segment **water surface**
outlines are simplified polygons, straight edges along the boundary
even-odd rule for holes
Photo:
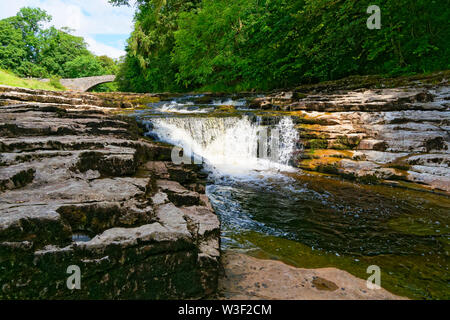
[[[380,185],[363,185],[317,174],[304,173],[290,166],[290,156],[301,149],[296,131],[290,117],[281,115],[268,125],[246,109],[246,99],[223,98],[214,100],[204,99],[200,95],[175,98],[150,105],[150,109],[139,111],[138,117],[149,123],[149,134],[160,140],[186,148],[205,162],[205,169],[209,174],[207,194],[222,223],[222,248],[238,248],[258,257],[281,260],[294,266],[310,268],[325,267],[335,267],[343,269],[363,279],[369,276],[366,272],[368,266],[377,264],[381,269],[381,285],[393,293],[419,299],[450,299],[449,274],[450,200],[447,196]],[[281,129],[278,157],[265,159],[259,157],[262,146],[258,138],[266,127],[270,130]],[[232,110],[225,116],[217,111]],[[224,110],[223,104],[232,107]]]

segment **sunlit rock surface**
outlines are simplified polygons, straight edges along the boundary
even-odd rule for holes
[[[397,300],[405,298],[394,295],[383,289],[368,289],[367,285],[365,280],[357,278],[345,271],[334,268],[308,269],[296,268],[285,264],[279,261],[257,259],[234,251],[229,251],[222,256],[225,273],[220,279],[219,292],[219,298],[229,300],[356,300]]]
[[[428,189],[450,192],[450,137],[449,133],[450,125],[450,87],[448,83],[448,73],[436,73],[428,79],[418,77],[415,81],[385,80],[388,85],[399,86],[391,88],[383,88],[384,84],[381,79],[375,84],[361,82],[349,83],[342,81],[300,87],[290,92],[275,93],[254,99],[249,103],[253,109],[267,109],[287,111],[296,120],[301,142],[306,150],[297,158],[298,166],[303,169],[341,175],[347,178],[365,181],[389,180],[393,183],[413,182]],[[398,81],[393,84],[388,81]]]
[[[204,179],[197,166],[184,167],[170,165],[170,148],[142,138],[142,133],[133,118],[112,116],[107,106],[111,103],[99,96],[68,93],[62,95],[18,89],[8,90],[2,87],[0,95],[0,152],[0,299],[166,299],[203,298],[216,290],[219,259],[220,224],[204,193]],[[68,277],[67,268],[76,264],[81,270],[81,290],[68,290],[66,283]],[[142,98],[132,97],[133,103]]]

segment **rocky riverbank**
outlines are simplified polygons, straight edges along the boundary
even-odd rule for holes
[[[149,103],[157,101],[164,95],[160,94],[146,94],[124,93],[87,93],[72,91],[53,91],[37,90],[22,88],[12,87],[0,85],[0,106],[5,105],[29,103],[36,103],[47,106],[55,106],[70,110],[74,109],[78,111],[85,110],[96,110],[107,111],[111,113],[119,109],[139,107]]]
[[[0,299],[196,299],[214,296],[223,299],[393,299],[400,298],[383,291],[367,292],[364,281],[337,269],[298,269],[273,261],[256,259],[233,252],[226,252],[220,261],[220,223],[205,194],[205,176],[197,166],[176,166],[171,161],[171,147],[143,137],[143,130],[133,118],[121,116],[124,111],[151,107],[147,104],[169,98],[168,94],[157,94],[50,92],[0,86]],[[358,85],[340,82],[298,88],[288,92],[275,92],[256,98],[251,94],[240,94],[264,121],[278,115],[290,115],[295,123],[304,150],[295,155],[294,164],[307,172],[318,172],[363,182],[389,184],[449,193],[449,89],[446,72],[423,79],[409,80],[404,83],[362,82]],[[81,267],[81,290],[69,290],[66,285],[68,266]],[[219,106],[213,116],[223,117],[236,115],[236,106]],[[198,99],[210,101],[225,95],[206,94]]]
[[[139,103],[132,94],[118,101],[99,95],[72,93],[59,94],[2,87],[0,91],[0,180],[0,299],[169,299],[202,298],[216,291],[219,262],[220,223],[204,193],[204,178],[196,166],[173,166],[170,161],[171,147],[142,138],[142,132],[133,119],[112,115],[117,110],[109,107],[121,106],[125,103]],[[69,290],[66,285],[68,266],[78,266],[81,271],[81,290]],[[138,101],[152,96],[138,96]]]
[[[305,149],[296,159],[296,165],[304,170],[338,175],[349,179],[367,182],[386,182],[390,184],[424,188],[430,190],[450,192],[450,157],[449,153],[450,139],[450,102],[449,72],[441,72],[427,76],[393,79],[383,79],[375,77],[357,77],[334,82],[299,87],[289,92],[277,92],[250,101],[250,107],[255,109],[284,111],[292,115],[297,125],[301,142]]]

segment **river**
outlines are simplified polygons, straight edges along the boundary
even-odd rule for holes
[[[247,109],[245,96],[235,96],[208,98],[202,95],[190,95],[177,97],[151,104],[145,109],[136,111],[136,116],[146,124],[148,129],[147,135],[183,148],[192,161],[202,162],[208,174],[207,194],[222,223],[222,249],[238,249],[256,257],[280,260],[291,265],[308,268],[337,267],[364,279],[368,277],[367,268],[373,264],[381,267],[381,286],[394,293],[416,299],[449,299],[449,241],[450,237],[449,220],[450,199],[443,195],[382,185],[360,184],[321,174],[304,172],[294,167],[292,159],[302,152],[302,146],[294,123],[289,115],[275,111],[257,112]]]

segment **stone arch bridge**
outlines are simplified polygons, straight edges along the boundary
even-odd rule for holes
[[[61,79],[60,82],[63,86],[69,89],[77,91],[85,92],[95,86],[99,84],[111,82],[115,81],[116,75],[105,75],[103,76],[98,76],[78,78],[68,79]],[[49,82],[49,79],[40,79],[44,82]]]

